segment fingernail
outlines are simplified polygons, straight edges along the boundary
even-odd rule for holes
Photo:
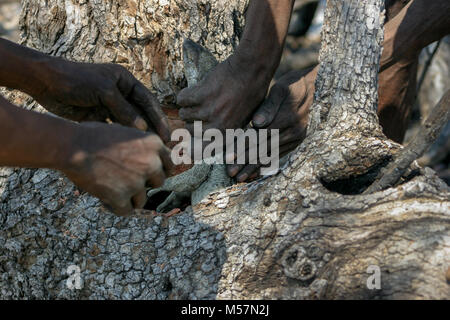
[[[257,125],[263,125],[265,121],[265,117],[264,116],[257,114],[259,115],[255,115],[253,119],[253,123]]]
[[[146,131],[148,128],[148,126],[146,122],[143,118],[139,117],[137,117],[134,122],[134,126],[138,129],[144,131]]]
[[[240,182],[243,182],[248,178],[248,174],[244,173],[244,174],[238,176],[237,180]]]

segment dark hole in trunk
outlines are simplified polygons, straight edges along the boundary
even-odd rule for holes
[[[163,191],[157,193],[148,199],[144,209],[149,210],[155,210],[156,212],[157,207],[165,201],[167,197],[171,194],[171,192]]]
[[[381,169],[387,165],[390,162],[391,158],[386,158],[378,164],[372,167],[364,174],[343,179],[340,179],[332,181],[326,181],[322,178],[321,181],[322,185],[330,191],[339,193],[345,195],[357,195],[363,193],[376,179],[379,174]]]

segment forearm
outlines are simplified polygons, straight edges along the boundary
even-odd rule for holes
[[[39,93],[45,88],[43,84],[48,72],[45,72],[46,66],[55,58],[39,52],[16,44],[7,40],[0,38],[0,86],[4,86],[12,89],[16,89],[32,95]]]
[[[0,149],[0,166],[8,166],[21,167],[63,169],[67,168],[69,161],[73,156],[70,152],[70,148],[74,145],[77,124],[57,118],[27,110],[14,106],[0,96],[0,143],[2,146]]]
[[[412,0],[392,19],[385,25],[385,36],[383,46],[383,50],[380,63],[380,71],[384,70],[396,63],[400,61],[413,61],[424,47],[440,39],[450,33],[450,15],[447,14],[450,12],[450,1],[446,0]],[[316,66],[311,72],[314,78],[317,74],[319,66]]]
[[[252,68],[255,72],[259,72],[264,74],[271,79],[279,64],[284,46],[292,11],[294,0],[251,0],[249,6],[246,17],[246,23],[239,47],[236,52],[236,56],[240,57],[246,65],[246,68]]]
[[[399,12],[400,13],[387,23],[385,29],[385,36],[383,53],[381,59],[381,70],[383,70],[400,60],[407,59],[414,59],[420,52],[426,46],[450,33],[450,1],[446,0],[413,0]]]

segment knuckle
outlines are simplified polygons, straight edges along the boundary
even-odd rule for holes
[[[112,72],[118,80],[120,79],[125,80],[125,83],[133,83],[136,81],[135,78],[130,71],[123,66],[119,64],[110,64]]]
[[[149,175],[153,175],[158,174],[162,172],[162,166],[160,162],[156,160],[157,157],[155,156],[150,158],[147,170],[147,172]]]
[[[159,152],[164,146],[163,142],[162,141],[157,135],[153,134],[148,134],[147,137],[150,149],[154,150],[155,152]]]
[[[159,158],[160,157],[154,156],[149,161],[149,163],[147,169],[147,173],[146,173],[148,177],[160,177],[164,175],[164,173],[162,163]]]

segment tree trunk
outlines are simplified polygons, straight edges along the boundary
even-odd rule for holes
[[[248,184],[236,185],[210,195],[199,204],[174,217],[152,216],[146,213],[132,218],[120,218],[106,212],[97,199],[78,191],[66,178],[51,170],[3,169],[0,173],[0,293],[2,298],[53,298],[232,299],[255,298],[283,299],[324,298],[449,298],[450,189],[427,168],[396,187],[367,195],[360,194],[373,182],[378,172],[402,147],[384,138],[376,116],[377,96],[377,76],[383,32],[382,0],[328,0],[320,57],[321,63],[307,138],[291,156],[287,165],[275,176]],[[239,38],[246,1],[193,1],[187,0],[157,1],[73,1],[51,0],[45,2],[25,0],[22,27],[25,43],[47,52],[82,61],[112,61],[123,63],[155,90],[162,101],[171,102],[175,92],[184,84],[181,61],[182,36],[186,36],[204,44],[221,60],[231,53]],[[71,265],[79,267],[81,284],[72,287],[68,272]],[[380,287],[375,280],[380,269]]]

